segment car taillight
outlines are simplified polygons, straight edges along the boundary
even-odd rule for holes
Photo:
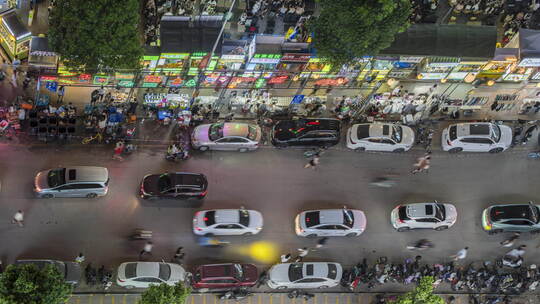
[[[207,190],[203,192],[199,195],[202,196],[206,196],[206,195],[208,191],[209,190]]]
[[[118,280],[118,281],[123,283],[124,282],[126,281],[119,279]]]
[[[202,231],[203,229],[199,227],[195,227],[196,230],[198,231]]]
[[[400,223],[404,223],[404,220],[398,218],[397,221]]]
[[[452,144],[450,140],[447,140],[447,143],[450,147]]]

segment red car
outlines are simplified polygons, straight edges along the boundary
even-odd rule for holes
[[[199,266],[194,274],[192,284],[194,288],[220,288],[243,287],[251,287],[256,284],[258,277],[258,271],[255,265],[251,264],[235,264],[229,263],[227,264],[212,264]]]

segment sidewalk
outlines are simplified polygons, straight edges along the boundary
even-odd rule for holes
[[[370,304],[375,303],[375,296],[382,293],[315,293],[315,297],[307,301],[301,299],[289,299],[286,292],[282,293],[256,293],[252,296],[240,301],[240,303],[255,304],[303,304],[307,303],[320,304]],[[66,304],[136,304],[140,297],[138,294],[74,294]],[[193,294],[187,299],[186,304],[226,304],[239,303],[233,300],[220,300],[213,294],[205,293]],[[540,299],[540,295],[530,295],[528,296],[510,296],[511,302],[513,304],[539,303]],[[468,294],[463,295],[453,294],[446,294],[441,296],[446,300],[452,295],[456,298],[453,304],[468,304]]]

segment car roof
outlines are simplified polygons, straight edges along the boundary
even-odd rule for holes
[[[137,262],[136,273],[136,277],[158,277],[159,275],[159,262]]]
[[[392,129],[392,125],[391,124],[377,123],[373,123],[375,124],[370,124],[369,129],[369,136],[372,137],[387,137],[387,138],[391,136]]]
[[[530,204],[512,204],[510,205],[500,205],[492,206],[490,212],[490,216],[493,221],[499,221],[509,219],[531,219],[531,213]]]
[[[326,210],[319,210],[319,215],[320,221],[319,219],[320,224],[342,224],[343,222],[343,209],[328,209]]]
[[[223,135],[224,137],[231,136],[236,136],[245,137],[248,135],[249,129],[249,124],[245,123],[229,122],[225,123],[224,124],[223,131]]]
[[[306,132],[319,130],[332,131],[339,131],[340,127],[340,121],[336,119],[310,118],[299,118],[301,119],[284,120],[278,121],[276,125],[278,128],[285,129],[302,129],[302,131]]]
[[[239,209],[218,209],[213,211],[215,211],[215,222],[218,223],[239,223],[239,217],[240,217],[239,213]]]
[[[456,124],[457,132],[457,136],[459,137],[468,136],[485,137],[489,137],[491,132],[491,124],[489,123],[458,123],[460,124]]]
[[[228,263],[226,264],[216,264],[202,265],[201,268],[201,273],[203,278],[218,277],[231,277],[233,272],[232,271],[232,266],[233,264]]]
[[[66,183],[75,182],[105,182],[109,179],[108,173],[108,169],[103,167],[87,166],[78,166],[74,167],[66,167]]]
[[[173,185],[185,185],[187,186],[192,185],[201,186],[207,183],[206,177],[202,174],[193,173],[177,172],[175,173],[169,173],[169,177],[170,177]]]
[[[407,216],[411,218],[416,218],[429,217],[434,216],[436,208],[435,204],[433,203],[415,203],[413,204],[409,204],[406,206]]]

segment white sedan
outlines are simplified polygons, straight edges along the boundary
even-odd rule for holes
[[[419,203],[400,205],[393,209],[391,213],[391,222],[394,228],[400,232],[407,231],[411,229],[433,229],[438,231],[446,229],[454,225],[457,219],[457,211],[454,205],[450,204],[443,204],[436,202]]]
[[[352,209],[343,208],[341,209],[337,209],[315,210],[305,211],[297,215],[295,219],[295,231],[298,236],[310,237],[327,236],[357,236],[364,232],[367,222],[364,212]]]
[[[127,262],[122,264],[118,267],[117,278],[117,285],[127,288],[148,288],[151,284],[158,285],[164,283],[172,286],[185,280],[186,274],[185,270],[178,264],[159,262]]]
[[[242,209],[222,209],[201,211],[196,213],[193,220],[193,232],[197,235],[205,236],[220,235],[253,235],[259,233],[263,227],[263,218],[260,212],[253,210]]]
[[[483,152],[498,153],[504,151],[510,147],[512,142],[513,134],[512,128],[506,125],[480,122],[481,123],[460,123],[451,125],[443,130],[441,139],[442,149],[451,153],[463,152]]]
[[[382,123],[366,123],[362,124],[355,124],[350,127],[347,133],[347,139],[346,143],[348,148],[359,151],[371,151],[394,152],[402,152],[407,151],[413,146],[415,139],[415,133],[410,127],[398,124]]]
[[[341,279],[343,270],[341,265],[337,263],[323,262],[310,262],[308,263],[288,263],[276,264],[269,270],[267,283],[270,288],[275,289],[298,288],[327,288],[337,286]]]

